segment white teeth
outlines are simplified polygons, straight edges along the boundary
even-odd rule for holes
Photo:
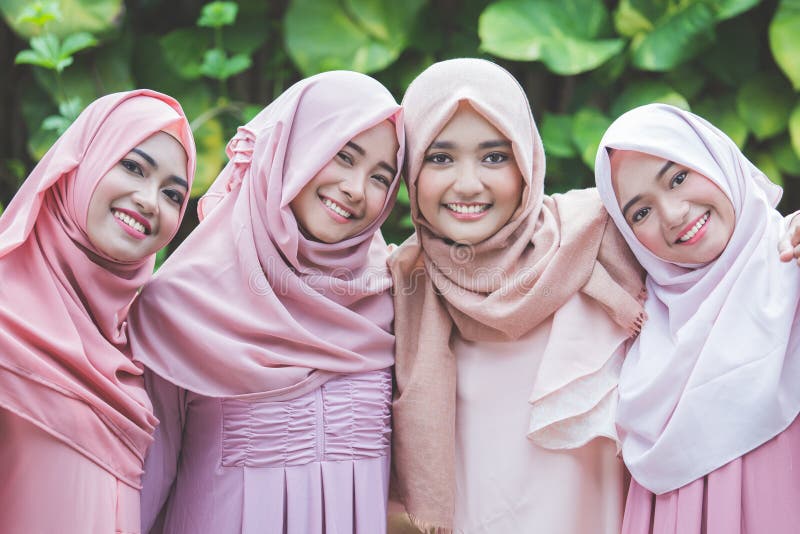
[[[710,215],[708,211],[691,229],[678,239],[678,242],[685,242],[689,240],[694,237],[699,230],[707,221]]]
[[[451,203],[444,205],[450,210],[458,213],[469,214],[480,213],[489,209],[490,204],[465,205],[461,204]]]
[[[325,198],[323,200],[324,204],[331,209],[336,213],[346,218],[350,218],[353,214],[345,210],[335,203],[329,199]]]
[[[140,223],[128,215],[118,211],[114,211],[113,214],[115,217],[141,233],[145,233],[145,229],[144,225]]]

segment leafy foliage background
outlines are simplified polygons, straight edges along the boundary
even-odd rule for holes
[[[0,204],[7,204],[28,172],[82,107],[101,94],[145,86],[170,94],[180,100],[193,124],[199,152],[195,198],[201,194],[225,163],[224,146],[234,131],[297,79],[325,70],[350,69],[369,73],[387,85],[399,101],[412,78],[433,61],[460,56],[486,57],[510,69],[528,93],[547,151],[547,189],[549,193],[592,185],[593,156],[603,131],[617,115],[639,104],[660,101],[682,106],[705,116],[728,133],[770,178],[785,187],[782,211],[800,209],[800,0],[496,0],[297,0],[218,2],[187,0],[54,0],[50,1],[0,0]],[[388,239],[397,243],[411,232],[406,195],[402,190],[397,208],[383,229]],[[185,235],[197,222],[188,216],[180,235]]]

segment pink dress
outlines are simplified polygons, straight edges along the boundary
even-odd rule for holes
[[[0,409],[0,523],[0,531],[4,534],[139,534],[139,490],[127,485],[81,453],[27,420],[7,410]]]
[[[623,534],[795,534],[800,531],[800,417],[785,431],[756,449],[683,487],[656,496],[632,479],[627,500],[623,528]]]
[[[626,470],[618,457],[613,422],[613,402],[600,403],[595,411],[604,412],[596,417],[573,417],[575,423],[587,428],[570,428],[572,432],[596,437],[584,445],[556,450],[541,447],[528,438],[533,407],[529,402],[535,383],[542,384],[543,359],[554,323],[552,317],[516,342],[468,342],[458,338],[454,341],[454,352],[458,361],[456,440],[456,480],[455,531],[461,534],[620,534],[625,496]],[[580,344],[593,346],[599,352],[606,346],[619,347],[614,357],[620,356],[627,333],[614,324],[599,304],[577,293],[558,312],[593,336],[577,335],[575,354],[571,361],[550,362],[549,384],[558,384],[555,369],[561,378],[570,377],[577,362],[582,360]],[[616,374],[612,372],[609,399],[616,399]],[[550,412],[564,414],[569,402],[561,401],[561,406],[553,405]],[[593,398],[606,398],[606,388],[600,388]],[[552,393],[561,393],[553,387],[547,387]]]
[[[355,533],[378,534],[385,532],[389,473],[391,374],[386,370],[340,376],[297,398],[280,401],[255,395],[246,400],[204,397],[182,390],[148,372],[147,383],[160,424],[145,463],[142,496],[142,530],[172,534],[214,533],[275,534]]]

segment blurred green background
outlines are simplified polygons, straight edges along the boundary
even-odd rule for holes
[[[409,82],[432,61],[461,56],[485,57],[506,66],[519,80],[529,96],[547,150],[547,192],[591,185],[594,154],[602,133],[614,118],[634,106],[655,101],[671,103],[700,113],[727,132],[771,179],[785,187],[782,212],[800,209],[800,0],[763,1],[751,0],[465,0],[298,0],[215,2],[184,0],[56,0],[52,1],[0,0],[0,204],[6,204],[39,158],[86,104],[101,94],[139,87],[153,88],[178,98],[191,120],[198,147],[198,173],[193,195],[200,195],[225,163],[224,146],[234,131],[297,79],[325,70],[352,69],[371,74],[385,84],[400,101]],[[388,241],[399,242],[411,233],[406,194],[401,190],[399,205],[384,228]],[[190,215],[181,231],[183,237],[197,222]]]

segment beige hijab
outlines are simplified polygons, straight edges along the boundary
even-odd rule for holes
[[[542,192],[545,170],[544,150],[524,91],[508,72],[491,62],[474,59],[457,59],[434,64],[417,77],[407,91],[403,102],[407,140],[406,174],[416,232],[389,259],[395,286],[396,375],[397,385],[394,403],[393,490],[417,527],[447,532],[453,529],[455,466],[456,359],[451,348],[451,335],[470,341],[516,340],[542,323],[579,290],[598,301],[615,321],[634,334],[640,329],[644,315],[638,298],[642,290],[642,275],[629,250],[609,219],[594,188],[548,197]],[[444,238],[422,217],[417,204],[417,180],[427,148],[450,119],[461,102],[467,102],[510,140],[525,184],[521,205],[508,223],[493,236],[474,246],[456,244]]]

